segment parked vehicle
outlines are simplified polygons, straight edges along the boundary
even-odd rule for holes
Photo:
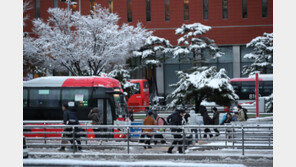
[[[130,97],[128,100],[127,104],[128,108],[134,112],[143,111],[147,105],[148,107],[150,103],[149,98],[149,88],[148,81],[145,79],[132,79],[134,80],[130,80],[130,82],[136,84],[137,91],[132,95]]]

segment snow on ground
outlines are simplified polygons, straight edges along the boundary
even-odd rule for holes
[[[176,167],[197,167],[195,166],[204,167],[218,167],[216,166],[223,167],[245,167],[245,165],[239,164],[225,164],[195,163],[191,163],[164,161],[144,161],[130,162],[102,161],[93,161],[65,159],[25,159],[24,158],[23,163],[27,165],[37,165],[41,164],[50,165],[60,165],[85,166],[119,166],[123,167],[132,166],[142,167],[147,166],[152,166],[163,167],[167,166]]]

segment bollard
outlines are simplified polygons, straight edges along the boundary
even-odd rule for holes
[[[129,151],[129,147],[130,133],[130,129],[128,125],[127,130],[127,140],[128,138],[127,143],[127,149],[129,155],[130,149]]]
[[[242,128],[242,155],[244,155],[244,129],[243,124],[241,130]]]

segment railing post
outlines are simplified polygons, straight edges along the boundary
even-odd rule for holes
[[[227,146],[228,134],[227,128],[225,128],[225,146]]]
[[[270,128],[268,128],[269,132],[268,138],[269,146],[271,145],[270,142],[271,144],[270,139],[271,137]]]
[[[127,130],[127,140],[128,138],[127,143],[127,147],[128,155],[130,152],[130,146],[129,148],[130,142],[129,144],[130,136],[130,129],[128,125]]]
[[[46,144],[46,126],[45,128],[46,123],[44,121],[43,125],[44,123],[44,144]]]
[[[241,129],[242,131],[242,155],[246,154],[244,152],[244,129],[243,124]]]
[[[73,153],[75,153],[76,146],[75,143],[75,130],[74,126],[72,126],[73,140]]]
[[[234,141],[235,143],[234,138],[234,125],[232,125],[232,145],[234,150]]]
[[[183,154],[185,154],[185,136],[186,138],[185,130],[184,126],[182,126],[183,132]]]
[[[86,126],[85,130],[86,132],[86,146],[88,142],[88,135],[87,128],[87,124],[85,124]]]

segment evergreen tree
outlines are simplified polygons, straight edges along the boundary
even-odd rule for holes
[[[260,74],[264,74],[273,73],[273,33],[265,33],[261,36],[255,38],[249,42],[246,46],[247,47],[253,48],[253,52],[248,54],[244,55],[244,58],[252,60],[253,62],[251,65],[247,65],[243,67],[243,74],[249,75],[250,76],[255,74],[255,71],[260,71]],[[269,69],[272,71],[268,72],[268,70]]]
[[[169,85],[177,88],[167,97],[172,100],[168,107],[173,108],[179,105],[184,105],[193,99],[195,100],[195,108],[197,113],[199,108],[202,101],[214,102],[219,105],[226,106],[230,106],[232,102],[238,98],[233,88],[229,82],[229,78],[226,74],[225,69],[220,69],[219,73],[216,71],[216,67],[199,67],[201,68],[196,68],[196,70],[190,74],[180,71],[177,74],[180,80],[175,84]]]

